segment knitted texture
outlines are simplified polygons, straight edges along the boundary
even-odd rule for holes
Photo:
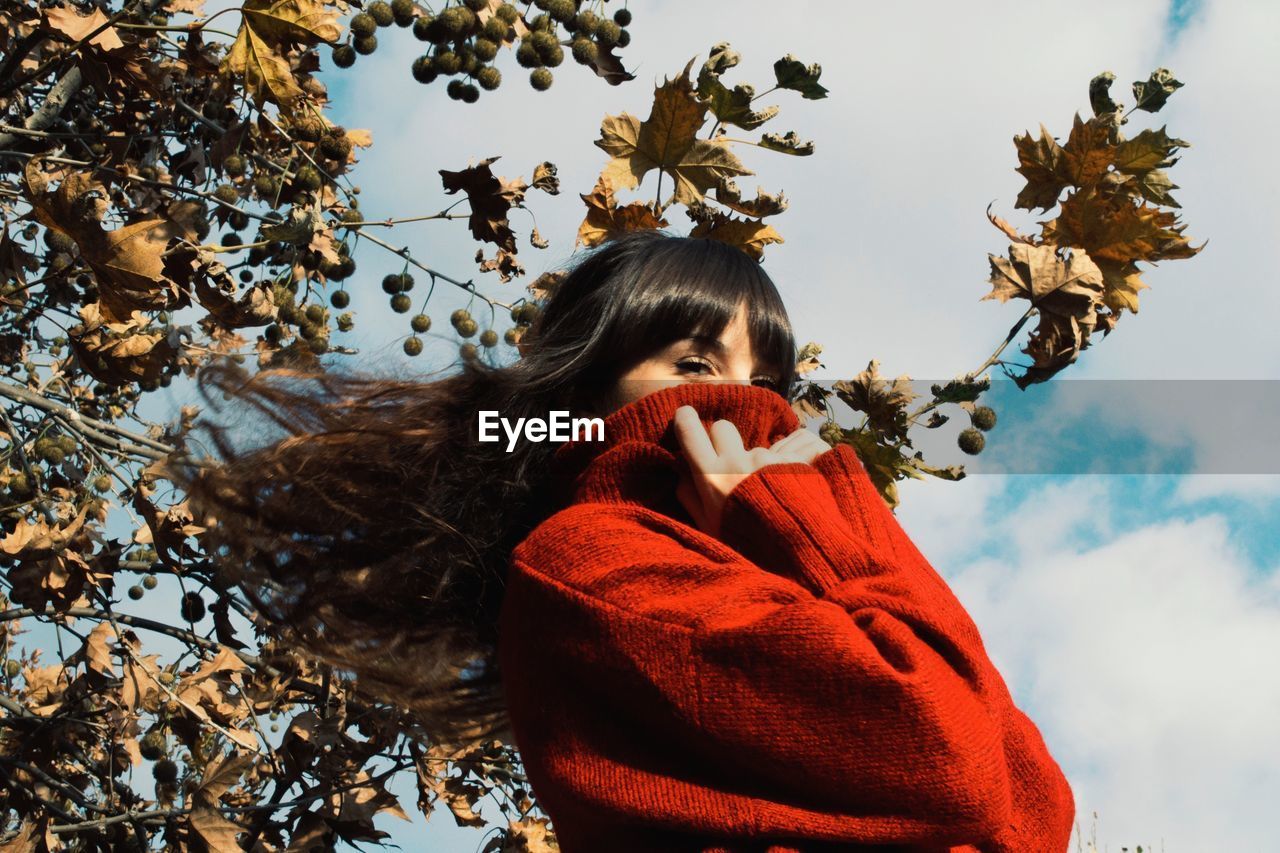
[[[1075,815],[1072,791],[1034,724],[1018,708],[986,653],[977,628],[950,589],[906,535],[848,445],[824,452],[812,463],[766,465],[741,481],[727,496],[719,539],[700,532],[674,495],[678,477],[687,467],[671,421],[678,406],[692,404],[707,426],[721,418],[735,423],[747,448],[769,445],[800,426],[786,399],[762,387],[720,383],[679,385],[652,393],[606,417],[604,442],[570,442],[557,449],[552,473],[558,509],[513,551],[500,617],[498,655],[513,733],[533,789],[549,816],[565,853],[688,851],[719,853],[880,850],[1064,853]]]

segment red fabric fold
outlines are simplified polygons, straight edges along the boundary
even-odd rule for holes
[[[1066,851],[1075,812],[1071,789],[1035,726],[1015,705],[967,613],[884,505],[854,452],[845,445],[824,453],[813,462],[769,465],[746,477],[728,496],[719,539],[696,530],[673,495],[683,461],[670,423],[676,407],[693,404],[707,424],[721,418],[735,422],[747,447],[768,446],[800,425],[785,399],[763,387],[718,384],[684,384],[648,395],[606,418],[604,443],[566,443],[556,454],[553,474],[562,508],[537,527],[513,552],[500,621],[499,658],[512,726],[530,782],[567,853],[582,851],[825,851],[829,850]]]

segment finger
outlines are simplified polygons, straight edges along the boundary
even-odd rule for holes
[[[743,441],[737,427],[729,420],[717,420],[711,425],[710,437],[716,452],[720,457],[735,456],[745,452]]]
[[[799,436],[782,451],[783,455],[795,461],[810,463],[825,451],[831,449],[823,440],[808,432],[803,436]]]
[[[783,454],[802,456],[813,451],[816,442],[826,446],[825,442],[813,433],[806,429],[801,427],[771,445],[770,449]]]
[[[786,451],[788,447],[794,445],[800,438],[804,432],[803,430],[798,430],[773,443],[769,449],[777,451]]]
[[[715,448],[703,425],[697,412],[693,407],[685,405],[678,408],[673,416],[677,438],[682,450],[696,469],[705,470],[714,466],[717,456]]]

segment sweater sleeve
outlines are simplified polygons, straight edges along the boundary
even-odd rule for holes
[[[1070,785],[1032,720],[1015,706],[1006,684],[985,653],[976,625],[946,583],[912,541],[876,489],[855,451],[847,445],[839,445],[815,458],[811,466],[787,465],[746,480],[730,495],[722,538],[752,558],[780,568],[823,597],[845,580],[867,573],[898,578],[928,598],[933,619],[950,625],[950,634],[961,641],[956,650],[967,648],[973,679],[988,705],[1003,721],[1006,756],[1013,773],[1015,813],[1001,840],[1017,848],[1041,844],[1046,851],[1066,848],[1076,812]],[[772,532],[785,531],[784,542],[803,533],[814,541],[807,552],[781,547]],[[821,561],[817,553],[842,554],[842,559]],[[841,544],[831,545],[831,536]]]
[[[557,653],[596,699],[626,710],[639,740],[659,732],[695,758],[699,777],[733,781],[744,796],[753,793],[768,801],[753,818],[759,830],[795,828],[797,807],[810,816],[799,825],[823,828],[823,838],[857,843],[986,844],[1001,836],[1011,820],[1011,787],[998,716],[985,700],[983,653],[957,605],[941,599],[939,589],[861,546],[813,466],[796,463],[759,468],[731,493],[725,517],[731,537],[748,537],[767,564],[756,564],[736,550],[679,522],[640,507],[597,504],[578,505],[550,520],[517,549],[512,565],[547,585],[573,613],[557,617],[560,625],[591,625],[586,643],[559,637]],[[618,673],[643,673],[648,701],[627,700],[636,682]]]

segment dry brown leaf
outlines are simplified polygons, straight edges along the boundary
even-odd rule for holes
[[[689,76],[692,59],[679,76],[656,87],[650,117],[643,121],[625,112],[617,116],[607,116],[601,126],[601,138],[594,143],[613,157],[602,172],[616,190],[636,188],[647,172],[657,168],[675,180],[673,201],[684,204],[702,200],[706,191],[716,186],[723,177],[752,174],[730,150],[727,143],[699,139],[695,136],[705,120],[708,105],[696,97]]]
[[[700,222],[690,231],[690,237],[713,239],[736,246],[756,260],[761,260],[765,245],[785,242],[779,233],[770,225],[758,220],[744,220],[732,218],[717,211],[711,217]]]
[[[114,662],[108,645],[111,640],[115,639],[115,633],[109,622],[104,621],[98,623],[86,638],[82,650],[87,668],[101,675],[109,677],[114,674]]]
[[[590,194],[579,194],[589,210],[578,230],[575,248],[580,244],[593,247],[616,235],[631,231],[661,228],[668,225],[666,220],[655,215],[652,208],[644,202],[634,202],[619,208],[609,178],[602,173]]]
[[[73,8],[67,7],[44,8],[43,13],[50,27],[77,42],[110,20],[100,9],[95,9],[88,15],[82,16]],[[115,27],[108,27],[91,39],[88,43],[105,51],[115,50],[124,46]]]
[[[841,380],[833,383],[832,388],[839,398],[855,410],[866,414],[870,425],[883,435],[897,439],[905,438],[907,434],[906,406],[918,396],[912,389],[910,377],[904,374],[890,381],[879,376],[878,360],[871,360],[867,368],[851,380]]]
[[[507,214],[511,207],[521,205],[528,186],[522,179],[508,180],[499,178],[492,173],[490,165],[500,157],[495,156],[484,159],[475,165],[457,171],[439,170],[445,191],[450,194],[460,191],[466,192],[471,208],[469,226],[476,240],[493,243],[512,255],[517,251],[515,235],[509,225]]]

